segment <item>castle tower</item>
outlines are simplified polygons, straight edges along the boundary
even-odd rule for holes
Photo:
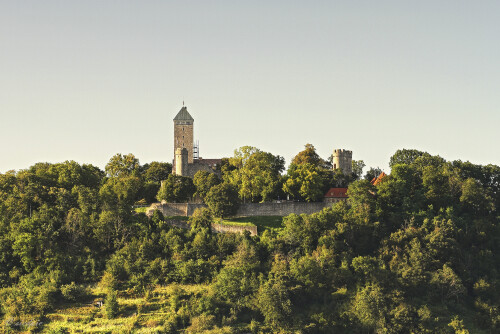
[[[177,148],[175,152],[175,157],[174,161],[175,163],[175,174],[181,176],[186,176],[187,174],[188,160],[188,150],[185,148]]]
[[[173,166],[177,169],[177,149],[187,149],[187,163],[193,163],[193,128],[194,120],[190,114],[188,113],[187,109],[184,105],[173,120],[174,122],[174,151],[175,153]],[[175,174],[180,174],[176,170]]]
[[[341,169],[344,174],[348,175],[352,173],[352,151],[347,150],[343,149],[334,149],[333,154],[333,168],[334,170],[339,169]]]

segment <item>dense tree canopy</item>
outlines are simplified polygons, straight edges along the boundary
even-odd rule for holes
[[[185,202],[193,196],[196,190],[196,189],[191,178],[170,174],[167,179],[162,182],[160,189],[157,196],[158,201],[175,202]]]
[[[283,191],[295,199],[302,199],[308,202],[322,200],[325,192],[324,179],[322,175],[322,170],[317,166],[310,163],[306,163],[298,165],[291,164],[287,173],[286,180],[283,185]]]
[[[41,321],[39,331],[68,332],[68,328],[56,328],[54,324],[62,319],[61,310],[70,309],[74,312],[67,322],[88,330],[105,321],[122,323],[131,316],[129,331],[150,330],[171,333],[450,333],[499,333],[500,326],[500,167],[493,165],[482,166],[460,161],[451,162],[424,152],[397,152],[391,160],[391,173],[375,186],[365,179],[349,183],[349,199],[310,215],[290,215],[282,218],[282,226],[259,230],[259,236],[211,233],[212,212],[223,211],[226,199],[241,196],[241,188],[229,182],[235,179],[250,183],[244,191],[256,188],[254,200],[264,200],[266,188],[249,177],[261,175],[279,183],[283,159],[253,148],[242,148],[223,172],[225,181],[210,187],[205,198],[211,209],[200,210],[190,219],[191,229],[181,229],[169,223],[174,217],[164,217],[157,211],[149,218],[132,210],[132,205],[142,197],[145,182],[158,182],[145,177],[143,172],[108,172],[108,177],[99,168],[70,161],[58,164],[39,163],[25,170],[0,174],[0,332],[29,331],[23,324]],[[165,196],[175,194],[174,188],[187,180],[169,174],[164,184]],[[284,185],[298,171],[317,172],[322,168],[306,162],[294,165]],[[102,309],[90,307],[89,303],[99,297],[106,303]],[[311,180],[306,175],[305,180],[289,186],[295,191]],[[138,307],[128,305],[125,300],[144,300]],[[186,186],[191,194],[196,190],[192,182]],[[143,320],[156,313],[158,321]],[[164,300],[160,290],[168,290]]]
[[[281,173],[284,169],[284,159],[280,156],[275,156],[268,152],[264,152],[254,147],[244,146],[235,151],[234,157],[229,159],[229,163],[234,169],[224,175],[225,181],[231,184],[238,189],[239,197],[244,201],[267,201],[271,200],[281,187]]]
[[[235,214],[238,206],[238,193],[236,189],[233,185],[227,183],[223,183],[214,186],[210,188],[205,198],[205,202],[212,213],[215,217],[225,217],[230,216]]]
[[[317,153],[315,147],[311,144],[309,144],[309,143],[305,145],[305,149],[297,154],[292,160],[291,163],[297,166],[304,164],[310,164],[316,167],[329,168],[324,166],[328,163],[320,157]]]
[[[193,179],[193,183],[196,188],[195,195],[204,201],[208,193],[212,187],[222,182],[216,174],[200,170],[194,175]]]
[[[106,166],[105,170],[108,176],[113,177],[132,175],[136,175],[140,173],[140,167],[139,160],[132,154],[123,155],[119,153],[112,157]]]

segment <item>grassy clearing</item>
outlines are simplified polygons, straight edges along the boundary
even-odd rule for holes
[[[263,232],[266,230],[279,230],[283,228],[282,223],[283,217],[279,216],[255,216],[251,217],[240,217],[227,219],[222,221],[221,223],[226,225],[241,226],[257,226],[259,233]]]
[[[169,318],[179,313],[179,308],[207,292],[208,286],[203,284],[191,285],[172,284],[167,286],[157,286],[143,296],[129,295],[124,291],[118,293],[119,312],[117,317],[113,319],[107,319],[104,313],[104,307],[95,306],[95,300],[102,300],[103,294],[99,288],[92,289],[92,297],[85,303],[67,303],[61,304],[52,312],[47,315],[44,322],[42,333],[60,332],[75,333],[150,333],[163,332],[165,323]],[[176,296],[174,304],[172,300],[172,296]]]
[[[134,208],[134,211],[137,213],[146,213],[148,208],[150,207],[137,207],[139,208]]]
[[[164,218],[167,220],[175,220],[186,221],[190,218],[186,216],[165,216]]]

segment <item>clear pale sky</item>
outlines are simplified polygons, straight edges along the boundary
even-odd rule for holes
[[[235,148],[249,144],[286,158],[287,162],[308,143],[313,143],[322,157],[327,158],[335,147],[353,150],[353,159],[363,159],[368,166],[379,166],[387,170],[388,159],[398,148],[413,148],[440,155],[448,160],[460,159],[482,164],[500,164],[500,1],[202,1],[9,1],[5,0],[0,3],[0,172],[23,169],[41,161],[54,162],[73,160],[103,167],[115,153],[132,153],[143,163],[154,161],[171,161],[173,157],[173,118],[185,102],[195,121],[195,139],[199,139],[201,156],[207,158],[231,156]]]

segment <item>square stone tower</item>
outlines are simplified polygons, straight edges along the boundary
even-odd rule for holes
[[[187,109],[184,105],[173,120],[174,122],[174,152],[178,152],[177,149],[187,149],[187,163],[193,163],[193,128],[194,120],[190,114],[188,113]],[[175,153],[174,154],[174,160],[173,167],[177,166]]]

